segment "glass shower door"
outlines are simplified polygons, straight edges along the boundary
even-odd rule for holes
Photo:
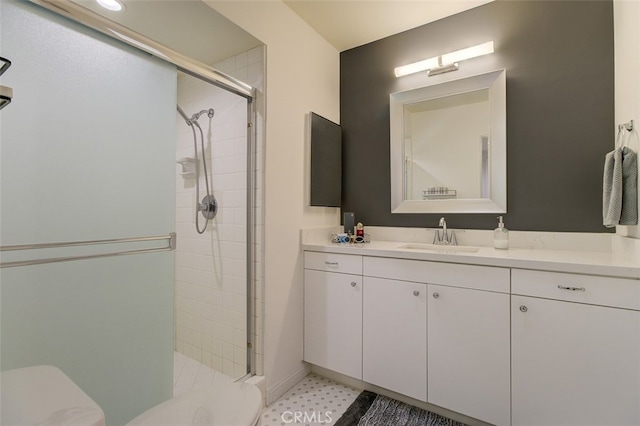
[[[0,112],[0,245],[5,246],[157,236],[167,236],[174,231],[175,199],[174,161],[175,143],[176,67],[27,2],[10,0],[0,2],[1,56],[11,59],[12,66],[2,77],[2,84],[13,87],[14,101]],[[108,424],[121,425],[148,408],[172,396],[174,254],[171,250],[0,269],[1,370],[44,364],[58,366],[104,409]],[[53,257],[71,257],[132,250],[166,249],[167,239],[157,240],[2,252],[2,262]]]

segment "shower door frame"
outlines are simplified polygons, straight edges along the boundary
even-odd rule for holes
[[[245,98],[247,102],[247,209],[246,273],[247,305],[246,319],[247,329],[247,366],[246,375],[237,380],[244,380],[256,374],[255,356],[256,340],[254,312],[256,308],[255,299],[255,238],[256,162],[256,89],[246,83],[180,53],[147,37],[68,0],[29,0],[49,10],[120,41],[175,65],[179,71]]]

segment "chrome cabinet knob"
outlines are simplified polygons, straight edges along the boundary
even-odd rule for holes
[[[414,296],[418,296],[420,295],[420,291],[416,290],[414,290],[413,293]]]
[[[356,282],[352,282],[350,283],[351,287],[356,287],[357,283]]]
[[[528,310],[528,309],[525,305],[521,305],[519,308],[520,311],[523,312],[527,312]]]
[[[435,299],[439,298],[439,294],[438,292],[434,292],[433,294],[433,298],[437,298]]]

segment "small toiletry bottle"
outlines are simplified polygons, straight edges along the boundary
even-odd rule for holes
[[[353,235],[354,233],[355,221],[355,216],[354,212],[345,212],[343,215],[344,233],[348,234],[349,235]]]
[[[499,220],[498,227],[494,231],[494,247],[497,249],[509,249],[509,233],[508,229],[504,227],[503,218],[502,216],[498,216]]]
[[[359,236],[364,237],[364,227],[362,223],[360,221],[356,226],[356,236]]]

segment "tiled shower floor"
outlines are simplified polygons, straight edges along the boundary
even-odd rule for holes
[[[173,378],[174,388],[173,393],[174,397],[193,389],[198,389],[210,386],[219,383],[234,382],[233,378],[222,373],[217,372],[210,368],[178,352],[174,352],[174,367]]]

